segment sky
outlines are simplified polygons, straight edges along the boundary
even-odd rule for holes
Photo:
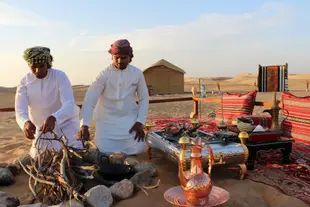
[[[155,0],[120,0],[116,1],[100,0],[55,0],[51,1],[43,0],[0,0],[0,86],[12,87],[18,85],[20,80],[30,69],[22,58],[24,49],[34,46],[46,46],[50,48],[54,58],[53,67],[65,71],[72,84],[90,84],[101,70],[111,63],[111,56],[107,51],[114,40],[126,38],[130,41],[134,51],[134,58],[132,64],[143,70],[161,59],[165,59],[186,71],[186,76],[191,77],[233,76],[243,73],[257,73],[258,65],[288,64],[289,73],[310,73],[310,0],[284,0],[280,1],[246,0]]]

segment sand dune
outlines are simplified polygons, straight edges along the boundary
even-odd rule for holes
[[[219,80],[220,84],[223,91],[235,91],[242,90],[240,91],[249,90],[249,88],[254,89],[254,83],[257,82],[257,74],[245,73],[244,73],[231,78],[227,77],[228,78],[221,78],[225,80]],[[307,80],[310,80],[310,74],[294,74],[288,76],[289,88],[290,90],[295,91],[305,90]],[[190,91],[190,89],[193,85],[197,87],[199,82],[199,78],[187,77],[185,79],[185,89],[186,91]],[[216,83],[216,81],[211,78],[206,78],[201,81],[205,84],[208,91],[215,90],[217,90]]]
[[[217,89],[216,85],[217,81],[221,84],[223,91],[229,91],[233,90],[235,91],[247,89],[246,90],[250,88],[254,88],[254,83],[257,82],[257,74],[251,73],[245,73],[232,77],[207,77],[203,78],[189,77],[184,78],[185,91],[190,92],[191,87],[194,86],[199,87],[199,79],[201,79],[201,83],[206,84],[207,91],[215,90]],[[288,76],[289,82],[289,90],[305,90],[305,85],[307,80],[310,80],[310,74],[291,74]],[[85,93],[89,85],[74,85],[73,87],[74,91],[78,93],[83,92]],[[12,87],[8,88],[4,87],[0,87],[0,93],[15,93],[17,87]]]

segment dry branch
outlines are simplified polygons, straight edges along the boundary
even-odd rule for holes
[[[43,134],[38,138],[35,145],[38,151],[38,154],[35,159],[32,159],[30,165],[24,165],[19,159],[19,162],[22,168],[29,176],[29,187],[34,197],[33,202],[37,201],[49,205],[56,205],[62,202],[65,202],[73,198],[84,203],[86,200],[85,196],[82,194],[83,180],[88,179],[94,179],[93,174],[99,170],[98,165],[94,162],[86,162],[83,158],[85,154],[89,153],[88,150],[82,149],[76,149],[67,145],[67,140],[65,136],[59,137],[52,131],[53,138],[43,137]],[[53,140],[59,142],[61,146],[61,150],[57,150],[53,147],[46,147],[43,151],[40,146],[43,141],[51,144]]]

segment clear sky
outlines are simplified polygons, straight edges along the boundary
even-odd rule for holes
[[[143,69],[161,59],[165,59],[185,70],[187,76],[198,77],[221,76],[231,76],[243,73],[256,73],[258,64],[266,65],[289,63],[289,73],[310,73],[310,0],[284,0],[278,1],[244,0],[127,0],[109,1],[105,0],[0,0],[0,86],[16,86],[23,75],[30,70],[22,58],[23,51],[28,47],[39,45],[50,47],[55,60],[54,67],[65,71],[73,84],[90,84],[95,77],[105,66],[111,62],[111,58],[107,51],[114,40],[121,38],[127,38],[132,44],[135,56],[132,64]]]

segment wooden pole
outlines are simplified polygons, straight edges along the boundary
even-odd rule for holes
[[[198,101],[196,100],[194,100],[194,111],[193,111],[195,116],[199,117],[198,116],[198,112],[199,114],[198,107]]]

